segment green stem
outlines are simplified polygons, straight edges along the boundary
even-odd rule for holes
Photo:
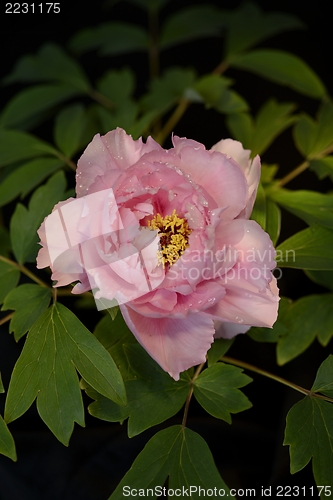
[[[0,326],[4,324],[12,318],[14,314],[14,312],[11,313],[1,319],[0,320]]]
[[[166,123],[163,128],[155,138],[158,143],[162,145],[165,140],[174,129],[177,124],[180,120],[190,104],[190,100],[183,98],[179,101],[178,105]],[[229,65],[228,61],[223,61],[211,72],[214,74],[220,75],[225,72]]]
[[[76,164],[69,158],[64,155],[59,151],[55,150],[54,152],[55,156],[56,156],[61,160],[68,166],[73,170],[76,171]]]
[[[188,414],[189,406],[193,393],[193,384],[196,379],[199,375],[203,368],[205,364],[206,363],[201,363],[197,368],[192,379],[191,380],[191,385],[190,390],[187,397],[185,405],[183,418],[182,423],[182,427],[185,428],[187,420]]]
[[[274,374],[273,374],[248,363],[226,356],[221,357],[221,361],[240,367],[259,374],[289,387],[307,396],[313,396],[326,401],[333,403],[333,399],[313,392],[302,387]]]
[[[281,187],[288,183],[308,168],[310,164],[309,161],[306,160],[280,180],[277,184],[278,187]]]
[[[63,289],[57,289],[57,295],[60,296],[73,296],[72,291],[70,290],[73,290],[69,288],[65,288]],[[82,296],[81,294],[80,296]]]
[[[115,104],[108,98],[103,94],[94,89],[91,89],[89,93],[89,96],[94,100],[100,104],[108,109],[113,110],[115,109]]]
[[[49,286],[45,282],[40,279],[33,273],[23,265],[21,265],[1,255],[0,256],[0,261],[6,262],[8,264],[14,267],[15,267],[21,272],[27,276],[33,281],[43,287],[45,287],[49,288]]]
[[[317,154],[313,157],[311,157],[303,162],[297,167],[279,181],[278,182],[276,186],[281,187],[288,183],[308,168],[310,164],[310,160],[319,160],[325,157],[331,153],[333,152],[333,146],[331,145],[325,150],[324,150]]]
[[[23,265],[19,266],[20,271],[27,276],[33,281],[43,287],[50,288],[48,284],[47,284],[42,280],[40,279],[33,273],[28,269],[24,266]]]
[[[187,109],[190,103],[189,99],[183,98],[179,101],[179,103],[177,107],[172,114],[164,126],[155,139],[158,143],[162,145],[166,139],[174,129],[175,126],[179,121]]]
[[[220,75],[224,73],[228,68],[229,67],[229,63],[226,61],[222,61],[212,72],[213,74]]]

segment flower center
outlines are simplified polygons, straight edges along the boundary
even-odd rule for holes
[[[158,213],[154,216],[152,220],[148,222],[148,227],[153,230],[158,230],[158,232],[160,239],[161,250],[158,251],[158,261],[163,264],[163,267],[174,264],[180,257],[188,246],[188,237],[192,231],[189,227],[186,218],[179,218],[175,210],[173,210],[172,214],[163,217]]]

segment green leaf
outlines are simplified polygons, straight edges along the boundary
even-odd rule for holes
[[[333,230],[320,226],[313,226],[297,233],[280,244],[277,248],[277,252],[276,259],[278,266],[283,267],[314,270],[333,270],[333,257],[332,253],[333,239]]]
[[[127,101],[127,103],[123,103],[122,107],[117,109],[113,113],[99,105],[97,110],[102,124],[102,131],[106,133],[116,128],[116,127],[120,127],[127,131],[129,131],[134,124],[137,117],[138,110],[138,106],[135,102]]]
[[[4,79],[4,83],[30,82],[55,80],[69,84],[82,92],[90,92],[90,84],[80,65],[72,58],[59,46],[53,43],[47,43],[42,46],[37,55],[30,55],[22,57],[18,62],[11,74]]]
[[[325,153],[333,147],[333,106],[332,102],[326,99],[320,106],[317,117],[317,121],[314,121],[309,115],[302,115],[294,128],[294,135],[295,143],[300,152],[307,158],[310,159],[316,158],[320,159]]]
[[[178,426],[173,426],[159,432],[149,441],[133,463],[130,469],[108,500],[122,500],[128,490],[131,497],[136,496],[140,490],[150,488],[154,490],[152,498],[156,498],[162,494],[165,481],[169,477],[168,488],[175,490],[184,498],[195,500],[200,499],[199,486],[203,489],[217,489],[221,495],[230,498],[234,498],[219,474],[210,451],[203,438],[186,427]]]
[[[317,373],[316,378],[313,385],[311,389],[312,392],[321,393],[329,397],[333,398],[333,356],[330,354],[323,362],[320,366]]]
[[[57,116],[55,124],[54,135],[54,141],[57,146],[67,157],[71,158],[80,148],[82,135],[86,119],[84,107],[80,104],[75,104],[62,110]]]
[[[316,397],[312,397],[308,396],[293,406],[287,415],[284,444],[290,446],[290,471],[293,474],[304,468],[312,458],[312,465],[314,477],[317,485],[322,485],[328,488],[333,488],[333,405]],[[321,499],[326,498],[325,494],[321,493]]]
[[[5,411],[5,419],[8,423],[18,418],[28,409],[36,397],[38,412],[45,423],[62,443],[67,445],[73,430],[74,421],[84,426],[84,416],[82,400],[76,368],[82,376],[95,390],[120,404],[125,402],[125,392],[121,377],[112,359],[103,347],[84,326],[73,313],[61,304],[56,304],[47,310],[35,323],[29,332],[22,352],[14,368],[7,395]]]
[[[317,134],[314,151],[312,151],[312,155],[318,154],[322,154],[326,150],[332,147],[333,141],[333,104],[331,100],[325,99],[320,105],[317,117]]]
[[[294,142],[298,149],[303,155],[307,157],[310,153],[314,147],[316,139],[317,133],[317,127],[315,122],[310,116],[304,115],[300,117],[293,130]]]
[[[134,374],[129,364],[129,362],[124,350],[124,344],[137,343],[135,338],[127,326],[121,314],[118,314],[112,321],[109,315],[105,316],[97,325],[94,331],[94,334],[101,344],[107,349],[114,360],[121,373],[124,380],[127,380],[133,378]]]
[[[239,113],[247,110],[249,106],[248,105],[244,98],[240,96],[237,92],[233,91],[234,90],[225,89],[221,96],[219,102],[214,106],[216,110],[220,112],[220,113],[229,114]]]
[[[269,193],[270,198],[277,202],[283,207],[306,222],[310,225],[318,224],[329,228],[333,228],[333,196],[312,191],[302,190],[293,191],[285,189],[271,189]]]
[[[232,137],[241,142],[246,149],[250,148],[254,131],[254,122],[251,115],[248,113],[243,112],[241,113],[235,113],[231,114],[226,117],[226,122],[227,126],[231,133]]]
[[[333,298],[333,294],[321,294],[319,295],[311,295],[303,297],[291,304],[283,316],[282,323],[286,327],[286,331],[279,337],[277,348],[277,360],[279,365],[282,365],[297,357],[309,347],[317,336],[319,341],[324,347],[328,344],[333,335],[333,311],[332,306]]]
[[[224,90],[232,84],[231,80],[219,75],[209,74],[205,75],[197,80],[192,87],[198,95],[198,99],[204,102],[209,105],[213,106],[218,103]]]
[[[130,52],[147,51],[149,44],[149,39],[147,31],[139,26],[134,24],[119,22],[109,22],[93,28],[88,28],[81,31],[74,35],[69,44],[70,48],[76,52],[82,53],[98,49],[98,54],[102,56],[109,55],[117,55]]]
[[[272,165],[262,164],[261,169],[261,175],[260,180],[262,183],[264,185],[272,183],[275,177],[278,170],[279,166],[274,164]]]
[[[15,169],[4,179],[0,185],[0,206],[5,205],[20,195],[23,198],[32,190],[36,187],[51,174],[64,165],[63,161],[55,158],[46,158],[42,157],[27,162]]]
[[[113,320],[111,318],[109,315],[105,315],[98,323],[93,333],[100,343],[108,350],[112,350],[116,355],[116,351],[119,346],[122,349],[123,344],[131,341],[136,342],[136,340],[132,333],[127,326],[121,314],[117,314]],[[112,355],[113,359],[117,356]]]
[[[291,103],[285,103],[281,104],[272,99],[270,99],[261,107],[256,117],[255,124],[250,146],[252,152],[252,156],[258,154],[262,155],[274,140],[279,135],[295,121],[296,117],[290,115],[295,108],[295,105]]]
[[[107,311],[113,321],[114,321],[116,317],[119,312],[119,306],[113,306],[115,307],[108,308]]]
[[[211,347],[207,353],[208,363],[209,367],[216,363],[229,349],[233,343],[235,338],[231,339],[218,338],[216,339],[215,339]]]
[[[135,86],[135,81],[133,72],[128,69],[116,70],[108,71],[98,83],[97,87],[98,91],[109,99],[109,104],[108,109],[100,106],[96,109],[100,118],[102,125],[102,130],[106,132],[117,127],[123,128],[129,133],[137,118],[139,108],[137,103],[133,100],[132,96]]]
[[[196,82],[193,87],[195,93],[199,95],[205,103],[207,107],[213,107],[218,111],[225,114],[242,112],[247,110],[248,106],[244,99],[240,97],[237,93],[228,89],[231,81],[224,77],[216,75],[205,75]]]
[[[10,333],[14,332],[15,341],[17,341],[31,328],[34,323],[48,307],[52,293],[51,289],[33,284],[23,284],[12,290],[6,297],[1,310],[6,310],[11,309],[16,311],[10,323],[9,328]]]
[[[124,68],[120,70],[111,70],[107,71],[104,75],[99,81],[97,85],[98,92],[100,92],[113,102],[115,107],[121,107],[122,103],[126,103],[133,93],[135,89],[135,77],[133,72],[128,68]]]
[[[0,371],[0,393],[4,393],[5,391],[2,380],[1,373]]]
[[[250,48],[262,41],[277,34],[288,30],[304,28],[304,24],[296,17],[290,14],[275,12],[263,13],[255,3],[247,2],[236,9],[228,13],[228,29],[226,43],[227,60],[232,60],[233,55]]]
[[[20,92],[11,99],[0,115],[0,126],[8,128],[24,126],[26,122],[32,118],[38,117],[46,111],[76,95],[77,91],[71,86],[64,84],[56,84],[52,85],[38,85]]]
[[[312,270],[306,270],[305,272],[308,277],[314,282],[327,288],[333,291],[333,271],[324,271],[316,270],[318,271]]]
[[[243,113],[231,114],[227,119],[227,124],[232,133],[233,137],[242,142],[244,147],[250,149],[252,157],[258,154],[262,155],[275,139],[279,135],[294,122],[297,118],[291,114],[295,107],[294,104],[287,103],[281,104],[275,101],[275,99],[269,99],[260,109],[254,121],[248,113]]]
[[[256,221],[269,235],[274,245],[275,245],[280,233],[281,219],[281,215],[280,211],[278,207],[273,201],[266,197],[265,191],[261,183],[259,183],[258,190],[255,202],[251,216],[251,219]]]
[[[161,77],[152,81],[150,88],[150,92],[144,96],[141,102],[142,106],[145,111],[154,111],[156,116],[167,111],[171,107],[182,97],[184,96],[186,90],[192,86],[195,79],[195,74],[192,69],[178,68],[169,68]]]
[[[122,421],[129,416],[128,431],[129,438],[137,435],[145,430],[166,420],[176,414],[181,408],[185,402],[189,389],[189,379],[185,372],[177,383],[165,372],[159,366],[138,343],[128,343],[121,346],[125,353],[131,372],[131,379],[126,380],[125,384],[128,402],[126,407],[121,408],[109,400],[87,389],[87,394],[97,400],[89,406],[89,412],[95,417],[112,422]]]
[[[219,9],[212,5],[199,5],[197,6],[191,6],[177,11],[168,17],[161,29],[160,46],[163,49],[196,39],[207,37],[217,36],[221,34],[221,30],[225,22]]]
[[[0,257],[0,304],[2,303],[7,295],[12,289],[16,287],[20,277],[20,272],[18,268],[6,262],[1,260],[1,255]]]
[[[135,140],[138,139],[142,136],[146,135],[146,133],[151,127],[156,117],[156,114],[154,110],[152,110],[142,114],[129,128],[128,133],[133,136],[131,137]]]
[[[95,338],[84,326],[73,313],[63,306],[59,304],[56,306],[57,314],[54,319],[55,327],[62,335],[66,334],[67,338],[67,345],[72,357],[72,361],[83,378],[97,391],[104,396],[119,404],[123,405],[127,402],[122,378],[111,356]]]
[[[274,246],[275,246],[278,239],[280,235],[281,225],[281,213],[279,208],[271,199],[266,199],[266,225],[265,230],[269,235],[272,241]]]
[[[18,460],[17,459],[15,444],[14,440],[8,428],[1,415],[0,416],[0,453],[10,458],[14,461]]]
[[[51,153],[51,146],[36,137],[25,132],[10,130],[0,130],[0,167],[19,161],[24,160],[43,155],[47,152]]]
[[[194,382],[194,395],[199,403],[208,413],[217,418],[222,419],[231,424],[231,413],[237,413],[245,410],[251,407],[252,405],[246,396],[238,389],[250,383],[253,379],[242,373],[242,369],[222,363],[217,363],[212,366],[204,370]]]
[[[312,69],[300,58],[290,53],[272,49],[260,49],[244,54],[238,54],[232,57],[230,64],[234,67],[252,72],[276,83],[287,86],[300,93],[315,98],[323,98],[326,94],[326,90],[322,82]]]
[[[321,180],[328,176],[329,176],[332,181],[333,181],[333,156],[328,156],[326,157],[321,159],[315,160],[311,160],[310,162],[309,169],[315,172],[319,179]]]
[[[50,213],[53,207],[64,195],[66,184],[66,180],[63,172],[58,172],[51,177],[45,185],[38,188],[31,197],[29,204],[29,209],[27,209],[21,204],[17,204],[15,211],[10,222],[10,231],[13,251],[17,261],[21,264],[27,261],[30,262],[34,261],[39,250],[37,230],[45,217]]]

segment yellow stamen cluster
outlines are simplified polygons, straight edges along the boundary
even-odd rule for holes
[[[160,239],[161,250],[158,253],[158,261],[163,264],[163,266],[174,264],[184,252],[188,245],[188,237],[192,231],[189,228],[187,220],[184,218],[179,218],[175,210],[173,210],[172,215],[168,215],[163,218],[158,212],[151,221],[148,221],[148,227],[153,230],[158,230]]]

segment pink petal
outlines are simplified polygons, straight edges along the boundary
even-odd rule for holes
[[[173,136],[172,139],[174,150],[178,155],[182,149],[186,147],[190,147],[195,149],[196,151],[200,149],[206,150],[204,149],[206,149],[204,145],[194,140],[185,138],[181,138],[177,136]]]
[[[226,139],[220,141],[211,148],[212,151],[217,151],[222,153],[235,160],[241,167],[246,177],[248,185],[248,193],[246,205],[246,209],[242,212],[241,216],[248,219],[251,215],[260,179],[261,169],[260,159],[258,155],[251,162],[250,158],[251,150],[245,150],[240,142],[230,139]]]
[[[173,312],[174,314],[181,313],[191,313],[191,311],[194,313],[204,310],[211,307],[215,303],[223,298],[225,294],[225,290],[223,286],[216,282],[212,281],[202,281],[196,288],[193,292],[187,295],[178,294],[178,298],[177,305],[174,307]]]
[[[216,333],[215,334],[215,338],[221,338],[230,339],[236,336],[236,335],[246,333],[251,327],[251,325],[241,325],[236,323],[222,322],[215,322]]]
[[[145,279],[140,268],[134,268],[126,263],[126,259],[123,261],[119,261],[113,264],[98,267],[88,270],[88,275],[91,283],[95,282],[96,286],[99,290],[95,293],[95,297],[99,299],[103,298],[111,301],[116,300],[120,304],[128,302],[141,295],[145,295],[149,290],[149,285]],[[121,265],[122,270],[118,269]],[[125,276],[125,280],[121,275]]]
[[[214,320],[235,323],[244,326],[248,325],[252,326],[267,327],[272,327],[277,318],[278,306],[279,299],[275,276],[265,290],[260,293],[257,288],[244,279],[234,279],[231,285],[225,284],[226,293],[224,298],[211,308],[204,311],[205,313],[210,314]]]
[[[238,164],[233,160],[218,152],[210,152],[203,150],[198,150],[188,147],[184,147],[180,152],[181,160],[179,165],[182,170],[190,175],[191,179],[198,185],[203,187],[208,194],[214,199],[218,207],[227,207],[222,216],[223,219],[234,219],[245,207],[248,194],[248,188],[245,176]]]
[[[228,283],[232,283],[234,276],[246,279],[260,290],[265,288],[267,281],[271,281],[271,270],[275,268],[276,264],[275,259],[276,252],[268,235],[256,222],[242,219],[237,219],[229,223],[224,224],[222,223],[216,228],[216,248],[226,248],[233,249],[237,257],[237,264],[224,277]]]
[[[187,319],[149,318],[141,315],[131,309],[130,307],[122,305],[121,310],[125,321],[139,342],[156,362],[177,381],[181,372],[197,364],[205,362],[207,352],[213,341],[215,331],[213,321],[199,313],[188,315]]]
[[[145,145],[141,138],[135,141],[122,129],[118,128],[109,132],[105,136],[95,135],[92,141],[85,150],[78,162],[76,178],[76,191],[78,197],[84,196],[96,178],[96,177],[105,175],[109,170],[116,169],[124,170],[138,161],[143,154],[156,149],[163,151],[161,147],[150,137]]]
[[[176,292],[164,289],[158,289],[158,290],[150,292],[138,298],[131,302],[130,306],[133,310],[142,315],[153,318],[161,318],[167,316],[171,316],[173,310],[177,303],[177,294]],[[179,316],[184,318],[184,312]],[[171,317],[175,317],[173,313]]]
[[[248,220],[251,215],[255,201],[261,173],[261,165],[259,156],[257,155],[253,160],[246,174],[248,185],[249,186],[248,191],[248,197],[246,202],[246,206],[244,210],[238,217],[243,217]]]
[[[249,164],[249,160],[251,152],[250,150],[245,150],[242,145],[242,143],[238,141],[230,139],[223,139],[215,144],[211,149],[211,151],[217,151],[226,155],[230,158],[234,159],[242,168],[245,173],[248,168]]]

